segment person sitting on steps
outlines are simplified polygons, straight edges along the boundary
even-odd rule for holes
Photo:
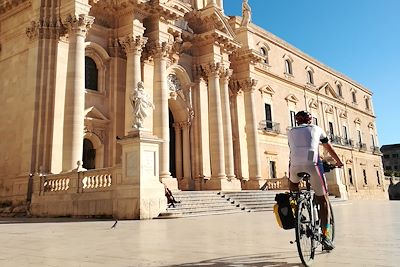
[[[175,204],[178,203],[180,203],[180,201],[177,201],[172,194],[171,190],[165,185],[164,184],[165,191],[165,195],[167,199],[168,207],[168,208],[173,207],[175,208]]]

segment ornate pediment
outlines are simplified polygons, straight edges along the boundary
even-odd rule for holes
[[[331,86],[329,82],[325,82],[324,84],[317,89],[317,91],[322,92],[328,96],[330,96],[337,99],[338,97],[337,93],[335,91],[332,86]]]
[[[361,124],[361,119],[360,118],[356,118],[354,121],[355,124]]]
[[[309,102],[309,107],[312,108],[317,109],[319,105],[318,106],[318,101],[314,99],[311,99]]]
[[[371,122],[368,124],[368,128],[374,129],[375,127],[373,122]]]
[[[268,85],[263,87],[262,87],[258,90],[260,91],[262,95],[267,94],[271,95],[271,96],[275,94],[275,91]]]
[[[334,113],[334,109],[332,105],[326,105],[325,110],[326,113],[333,114]]]
[[[94,120],[100,122],[109,122],[109,119],[100,111],[95,107],[93,106],[89,108],[88,108],[84,111],[85,119],[88,120]]]
[[[348,116],[347,111],[345,111],[341,110],[340,112],[339,110],[339,117],[345,119],[347,119]]]
[[[295,103],[295,104],[299,102],[299,100],[295,95],[292,94],[288,95],[285,99],[286,101]]]

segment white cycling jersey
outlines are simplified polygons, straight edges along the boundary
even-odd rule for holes
[[[325,132],[318,126],[311,124],[302,124],[298,126],[291,129],[288,133],[288,141],[290,149],[290,166],[300,166],[312,164],[317,164],[319,157],[319,145],[320,141],[327,142],[327,136]]]

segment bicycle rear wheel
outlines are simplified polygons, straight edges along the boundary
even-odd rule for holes
[[[295,227],[297,248],[302,263],[306,266],[310,266],[313,262],[314,257],[315,253],[315,249],[314,242],[315,242],[313,234],[311,202],[307,199],[304,199],[299,202],[297,207],[296,222],[296,229]]]

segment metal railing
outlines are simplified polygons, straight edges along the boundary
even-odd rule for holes
[[[269,132],[279,134],[280,132],[280,123],[278,123],[271,121],[267,120],[263,120],[259,122],[259,129],[265,131],[265,132]]]
[[[356,144],[356,148],[357,148],[361,151],[366,151],[367,149],[367,147],[365,143],[360,143],[360,142]]]

